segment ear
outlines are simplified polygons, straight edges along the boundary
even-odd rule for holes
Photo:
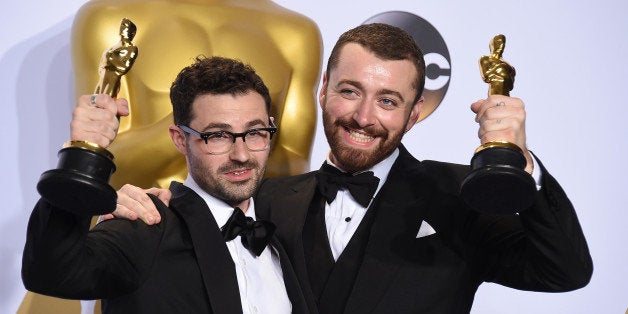
[[[417,122],[420,116],[420,115],[424,101],[424,97],[422,95],[416,103],[415,103],[410,112],[410,115],[404,132],[408,132]]]
[[[328,85],[327,84],[327,74],[326,70],[323,74],[322,79],[322,86],[319,92],[319,107],[320,105],[321,109],[325,109],[323,108],[325,101],[325,96],[327,92]]]
[[[172,124],[169,128],[169,133],[172,140],[178,151],[183,154],[187,156],[186,137],[184,132],[178,127]]]

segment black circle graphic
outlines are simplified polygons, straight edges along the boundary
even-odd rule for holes
[[[366,20],[363,24],[378,23],[384,23],[398,27],[409,33],[413,38],[423,53],[426,60],[426,86],[423,95],[425,99],[419,121],[423,120],[433,112],[443,100],[448,88],[451,76],[451,60],[448,49],[444,40],[436,28],[424,19],[412,13],[401,11],[391,11],[378,14]]]

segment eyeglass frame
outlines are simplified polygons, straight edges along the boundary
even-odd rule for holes
[[[204,140],[205,144],[208,145],[208,138],[214,135],[218,135],[229,134],[232,138],[232,144],[230,148],[224,152],[218,153],[209,152],[209,154],[215,155],[219,155],[227,153],[231,150],[236,141],[236,139],[241,137],[246,148],[250,151],[258,152],[259,151],[264,151],[270,147],[270,141],[267,146],[262,149],[257,150],[253,150],[249,148],[247,144],[245,139],[247,134],[258,131],[266,131],[270,133],[270,139],[272,141],[273,136],[278,130],[278,129],[271,119],[269,121],[270,127],[256,128],[250,129],[244,132],[236,133],[224,130],[219,131],[205,132],[200,132],[188,126],[182,125],[176,125],[185,133],[195,135]]]

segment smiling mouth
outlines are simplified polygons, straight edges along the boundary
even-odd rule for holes
[[[226,176],[230,178],[230,180],[240,181],[243,180],[247,180],[251,177],[252,173],[252,169],[248,168],[244,169],[239,169],[226,172],[225,173]]]
[[[367,143],[371,142],[375,140],[375,137],[362,133],[356,131],[345,127],[346,132],[348,133],[351,140],[360,143]]]
[[[241,175],[243,174],[247,171],[249,170],[242,170],[240,171],[235,171],[229,172],[236,175]]]

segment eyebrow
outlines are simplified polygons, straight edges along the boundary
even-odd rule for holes
[[[231,130],[234,128],[230,125],[226,123],[210,123],[204,127],[201,131],[201,132],[205,132],[210,129]],[[265,124],[263,120],[259,119],[248,121],[245,126],[246,128],[259,127],[265,127]]]
[[[402,102],[404,102],[404,98],[398,91],[387,89],[381,89],[376,92],[376,95],[392,95],[398,98]],[[364,90],[364,89],[363,85],[359,82],[358,81],[350,80],[344,79],[346,80],[340,80],[337,85],[347,84],[350,85],[354,86],[360,90]]]

